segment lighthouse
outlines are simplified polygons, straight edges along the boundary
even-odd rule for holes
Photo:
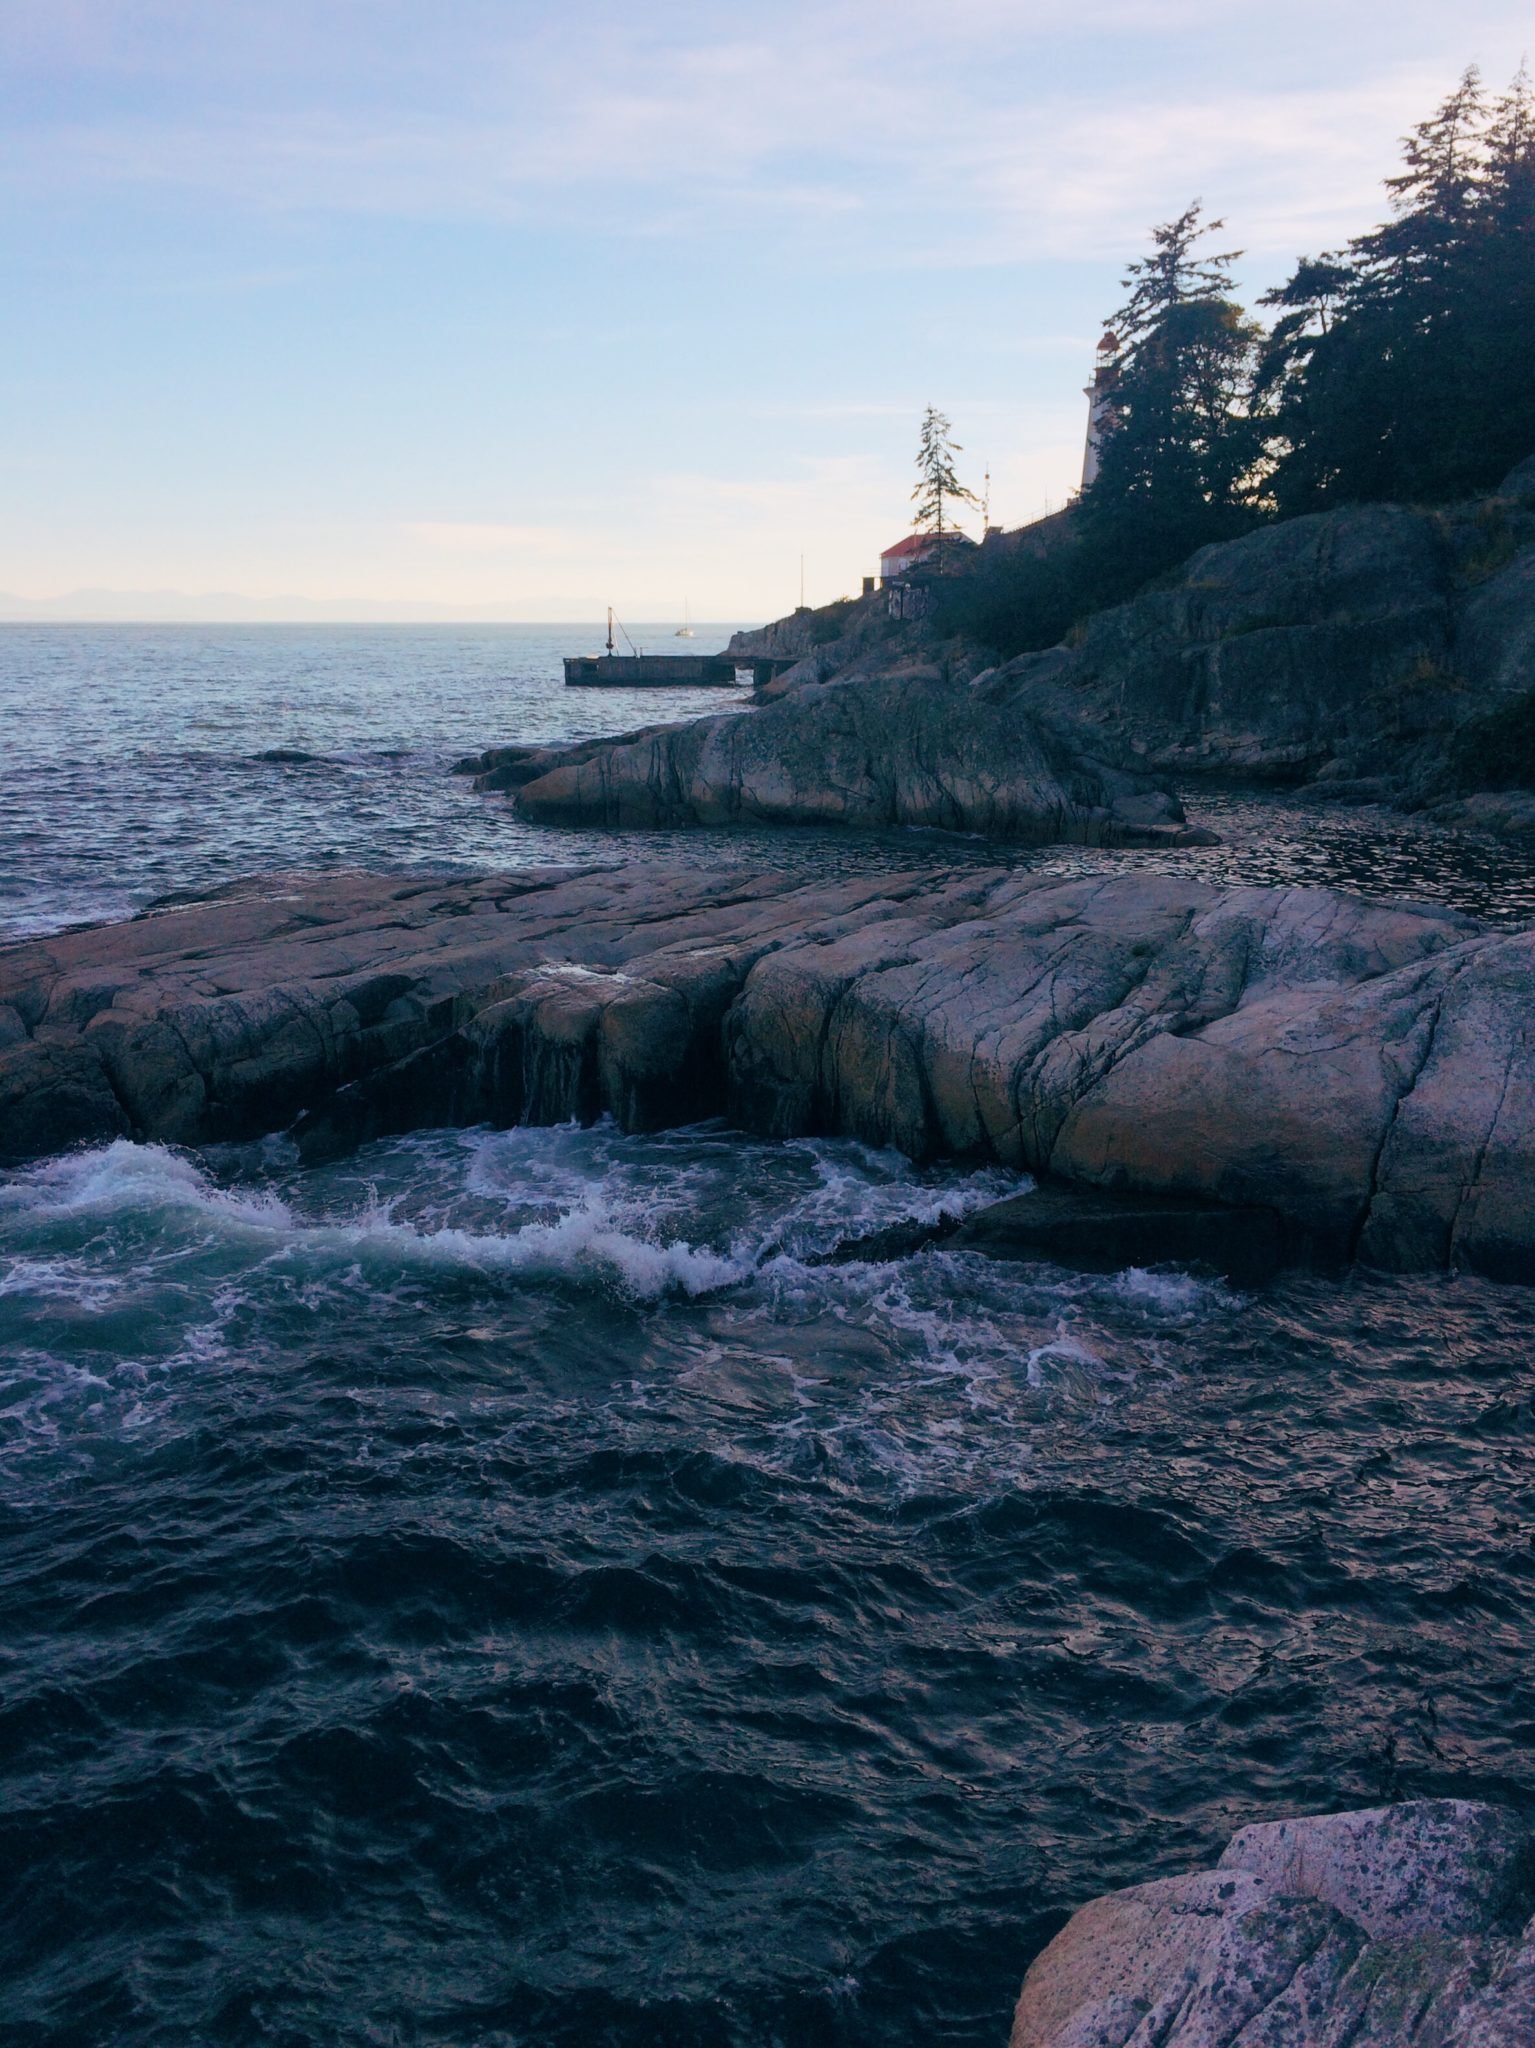
[[[1081,487],[1085,491],[1094,483],[1099,471],[1100,456],[1119,350],[1119,339],[1113,331],[1106,331],[1098,344],[1092,381],[1084,389],[1090,403]]]

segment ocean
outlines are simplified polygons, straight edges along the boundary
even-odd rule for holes
[[[122,1142],[0,1175],[0,2027],[17,2048],[448,2045],[452,2048],[793,2048],[872,2043],[1000,2048],[1024,1966],[1074,1906],[1100,1891],[1198,1865],[1247,1820],[1430,1793],[1506,1800],[1534,1814],[1535,1310],[1527,1293],[1470,1279],[1296,1278],[1254,1296],[1176,1270],[1089,1276],[935,1249],[891,1263],[820,1264],[842,1238],[1015,1191],[1010,1173],[925,1167],[837,1140],[766,1144],[713,1124],[641,1139],[599,1127],[425,1132],[305,1169],[282,1139],[197,1153]],[[1535,916],[1535,862],[1474,838],[1239,794],[1201,805],[1226,844],[1172,853],[1008,849],[929,834],[607,835],[536,830],[447,770],[485,744],[613,729],[720,706],[720,695],[565,693],[557,666],[593,629],[62,628],[0,627],[0,708],[9,795],[0,829],[0,915],[12,936],[110,916],[263,867],[478,868],[535,861],[756,860],[815,875],[954,859],[1069,871],[1120,864],[1430,896],[1506,923]]]

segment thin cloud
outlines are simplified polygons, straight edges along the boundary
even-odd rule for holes
[[[1370,218],[1399,133],[1436,101],[1451,74],[1429,57],[1318,91],[1193,81],[1170,91],[1166,66],[1142,79],[1102,80],[1084,59],[1094,29],[1169,30],[1216,13],[1203,5],[997,6],[969,0],[943,34],[859,4],[834,8],[807,34],[680,40],[686,9],[671,36],[623,31],[587,48],[546,31],[509,70],[505,50],[453,98],[434,68],[415,86],[392,77],[325,103],[279,78],[257,104],[220,106],[217,88],[197,94],[207,118],[187,119],[187,98],[18,123],[3,176],[36,192],[145,185],[222,196],[241,206],[397,217],[541,222],[662,237],[730,231],[793,237],[805,261],[894,269],[1122,255],[1139,245],[1149,222],[1201,190],[1250,248],[1279,251],[1341,239]],[[1025,110],[956,61],[994,38],[999,76],[1020,65],[1032,37],[1061,35],[1071,14],[1078,62],[1056,70],[1067,85],[1032,90]],[[495,49],[482,9],[454,11],[462,33],[445,37],[461,57]],[[186,12],[168,4],[151,11],[171,63],[169,26]],[[217,65],[205,32],[174,60]],[[77,41],[100,10],[77,4],[64,17]],[[850,243],[850,220],[870,222]],[[333,25],[356,10],[330,8]]]

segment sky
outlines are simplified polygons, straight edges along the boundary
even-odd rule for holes
[[[645,0],[0,0],[0,250],[7,282],[0,336],[0,617],[590,620],[611,602],[627,620],[764,619],[808,602],[850,593],[908,527],[917,427],[928,403],[949,414],[972,487],[990,470],[992,521],[1015,526],[1061,503],[1078,481],[1092,350],[1150,227],[1199,197],[1226,221],[1247,295],[1377,220],[1400,138],[1474,62],[1502,86],[1535,36],[1529,1],[1248,0]]]

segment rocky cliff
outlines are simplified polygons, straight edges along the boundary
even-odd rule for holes
[[[854,606],[845,636],[816,639],[818,615],[798,615],[755,639],[799,660],[771,705],[563,750],[495,749],[476,764],[486,787],[514,787],[528,817],[561,823],[645,825],[769,823],[936,826],[1020,839],[1131,843],[1177,834],[1183,821],[1172,787],[1205,779],[1307,786],[1317,795],[1452,805],[1535,778],[1535,460],[1513,473],[1497,497],[1445,512],[1372,505],[1286,522],[1200,553],[1163,586],[1091,619],[1068,645],[987,668],[973,652],[950,647],[940,661],[878,629],[866,606]],[[1535,799],[1516,796],[1460,815],[1506,830],[1535,819]]]
[[[1524,701],[1535,687],[1535,470],[1535,463],[1512,476],[1499,499],[1442,513],[1378,504],[1290,521],[1197,554],[1176,579],[1088,622],[1071,647],[1017,659],[977,679],[975,693],[1049,729],[1062,743],[1180,781],[1212,776],[1234,781],[1343,785],[1358,793],[1414,796],[1441,787],[1449,768],[1444,739]]]
[[[1296,1252],[1411,1270],[1460,1265],[1509,1280],[1535,1278],[1535,1069],[1535,932],[1489,933],[1457,914],[1369,904],[1321,890],[1233,889],[1145,874],[1074,880],[983,870],[934,870],[796,888],[783,877],[652,866],[622,871],[538,871],[437,882],[370,877],[281,878],[131,923],[63,934],[0,951],[0,1145],[12,1160],[121,1135],[199,1144],[289,1127],[315,1153],[422,1124],[616,1118],[641,1130],[718,1114],[765,1135],[840,1133],[921,1156],[988,1159],[1091,1187],[1198,1197],[1271,1214]]]

